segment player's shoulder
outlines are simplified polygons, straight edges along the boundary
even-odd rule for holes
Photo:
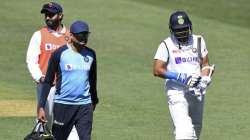
[[[48,27],[46,26],[41,27],[38,31],[43,32],[44,31],[48,31]]]
[[[32,36],[36,38],[41,37],[41,30],[38,30],[34,32]]]
[[[160,48],[168,48],[168,46],[172,44],[172,42],[171,44],[172,40],[171,37],[168,37],[162,40],[161,41],[159,45]]]
[[[54,51],[58,53],[59,52],[61,52],[67,49],[68,49],[68,48],[67,44],[65,44],[63,45]]]
[[[64,25],[62,25],[63,27],[61,31],[61,33],[66,35],[69,36],[70,34],[70,30]]]
[[[171,37],[167,37],[160,42],[162,43],[167,42],[171,40]]]
[[[169,37],[165,38],[161,40],[160,39],[159,46],[159,47],[164,46],[165,46],[169,39]]]
[[[67,44],[64,45],[55,50],[52,55],[55,57],[60,56],[62,53],[63,52],[68,49],[68,48]]]
[[[93,53],[95,56],[95,50],[91,48],[87,47],[84,48],[91,53]]]

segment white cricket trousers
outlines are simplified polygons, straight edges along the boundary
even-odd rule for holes
[[[47,98],[47,101],[45,106],[45,110],[46,118],[48,122],[49,123],[47,123],[50,129],[52,128],[53,122],[53,107],[54,103],[53,101],[56,90],[55,86],[53,86],[52,88],[51,86],[50,92]],[[76,129],[74,125],[69,135],[67,140],[79,140],[79,137]],[[37,84],[37,102],[38,104],[41,97],[42,92],[41,89],[42,91],[42,86],[41,84]]]
[[[174,126],[174,130],[175,138],[177,140],[195,140],[199,139],[200,133],[201,133],[203,113],[204,103],[204,95],[199,96],[195,96],[190,93],[184,93],[184,91],[170,90],[167,91],[169,109]]]

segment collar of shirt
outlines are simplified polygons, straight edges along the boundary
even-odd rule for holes
[[[171,35],[171,39],[176,46],[179,46],[177,47],[183,49],[181,50],[186,50],[192,48],[193,46],[193,37],[191,34],[189,37],[188,43],[184,45],[182,45],[178,44],[178,42],[174,35]]]

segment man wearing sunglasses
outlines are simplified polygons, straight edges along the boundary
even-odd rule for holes
[[[52,53],[53,52],[61,46],[67,43],[70,35],[68,29],[62,24],[63,16],[63,10],[62,6],[57,3],[53,2],[49,2],[44,4],[41,10],[41,14],[44,14],[44,20],[46,24],[46,26],[42,27],[42,28],[34,33],[30,41],[27,52],[26,60],[28,69],[30,73],[36,84],[37,92],[37,101],[39,101],[42,93],[41,92],[41,84],[44,80],[47,69],[48,61]],[[52,120],[53,100],[55,91],[55,87],[51,87],[50,93],[48,97],[48,101],[46,105],[46,113],[48,120],[48,124],[51,128],[52,124]],[[69,139],[76,140],[79,138],[75,129],[73,129]],[[55,84],[54,82],[53,85]]]
[[[42,122],[46,122],[45,112],[44,110],[46,102],[47,97],[55,79],[57,76],[56,83],[56,90],[54,102],[54,122],[52,128],[52,132],[56,139],[61,140],[66,140],[72,128],[75,124],[80,140],[90,140],[91,136],[93,117],[93,112],[98,102],[97,91],[96,87],[97,73],[96,55],[94,50],[87,47],[88,37],[90,33],[88,24],[83,21],[75,21],[70,28],[71,37],[71,41],[65,45],[55,51],[50,58],[48,68],[42,88],[42,96],[39,103],[38,114],[38,119]]]

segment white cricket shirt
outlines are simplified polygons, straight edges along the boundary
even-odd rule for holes
[[[180,73],[185,73],[189,75],[195,73],[200,75],[201,70],[200,65],[197,46],[198,35],[192,35],[189,45],[185,46],[179,46],[183,49],[179,49],[179,47],[177,43],[175,43],[175,40],[170,37],[169,37],[165,39],[165,43],[162,42],[159,46],[153,59],[157,59],[166,62],[167,64],[166,68],[168,71]],[[170,80],[166,79],[166,85],[167,89],[178,90],[179,90],[183,89],[183,85],[181,85],[177,82],[174,80]],[[203,37],[198,36],[201,37],[201,57],[205,57],[208,53]]]

